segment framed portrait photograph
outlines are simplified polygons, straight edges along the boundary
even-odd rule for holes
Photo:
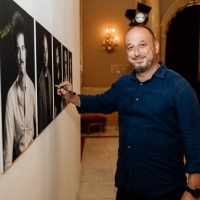
[[[36,136],[36,102],[35,79],[35,68],[34,45],[34,20],[32,17],[13,1],[6,1],[0,9],[2,17],[0,17],[0,28],[4,30],[1,36],[0,52],[1,82],[1,129],[3,149],[3,167],[4,171],[8,169],[14,161],[32,142]]]
[[[62,61],[63,65],[62,64],[63,74],[63,79],[62,77],[63,82],[66,81],[70,81],[69,74],[69,51],[63,44],[62,47],[62,59],[63,57]],[[62,101],[62,107],[65,108],[68,103],[64,98]]]
[[[53,82],[54,80],[54,86],[57,85],[59,85],[62,81],[62,59],[61,48],[61,44],[54,36],[53,39],[53,71],[54,77]],[[54,97],[54,118],[61,112],[62,108],[62,97],[58,95],[57,94],[57,88],[55,87],[53,87]]]
[[[69,82],[73,83],[73,73],[72,60],[72,53],[73,52],[69,51]]]
[[[53,119],[53,89],[52,68],[52,35],[40,24],[36,21],[36,42],[37,72],[37,101],[38,109],[37,107],[38,119],[38,134],[40,134],[49,124]]]

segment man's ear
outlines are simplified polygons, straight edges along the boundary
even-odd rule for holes
[[[156,42],[155,40],[154,45],[156,52],[157,54],[159,51],[159,44],[157,40]]]

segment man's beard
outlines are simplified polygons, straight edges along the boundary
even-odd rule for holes
[[[154,62],[155,60],[153,55],[152,58],[147,59],[146,63],[142,64],[144,63],[138,64],[136,64],[136,65],[132,63],[131,65],[132,65],[135,71],[135,72],[140,73],[142,73],[148,70],[149,69],[150,69]]]
[[[24,76],[23,70],[22,72],[20,69],[19,74],[19,79],[22,80]]]
[[[19,79],[22,80],[24,76],[24,70],[23,72],[24,65],[25,64],[21,62],[20,64],[20,68],[18,72]]]
[[[147,70],[148,66],[146,64],[145,66],[141,65],[137,66],[133,65],[134,70],[139,73],[145,72]]]

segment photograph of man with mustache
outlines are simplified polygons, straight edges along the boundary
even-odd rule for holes
[[[26,48],[26,32],[24,20],[21,15],[17,10],[12,19],[11,29],[11,33],[13,41],[14,48],[16,61],[18,68],[18,74],[16,79],[10,88],[7,95],[6,105],[5,112],[4,140],[4,170],[6,170],[12,163],[29,145],[33,141],[35,134],[35,130],[34,126],[35,120],[35,103],[36,97],[35,92],[34,85],[27,73],[26,68],[27,49]]]

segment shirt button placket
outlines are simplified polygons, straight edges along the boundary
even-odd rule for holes
[[[128,149],[128,153],[130,159],[131,151],[131,146],[129,144],[128,147],[127,146]],[[130,165],[130,161],[128,161],[129,166]]]
[[[136,101],[139,101],[139,98],[136,98]],[[140,83],[140,86],[144,85],[142,84],[144,83]],[[141,92],[139,92],[139,96],[140,94]],[[141,91],[141,87],[140,90]]]

